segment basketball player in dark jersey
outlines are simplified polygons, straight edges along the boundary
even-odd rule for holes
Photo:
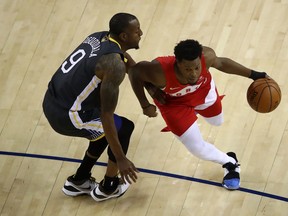
[[[43,110],[52,128],[57,132],[64,135],[87,138],[90,142],[82,162],[76,173],[67,179],[62,190],[66,195],[73,196],[84,194],[91,194],[94,200],[101,201],[120,196],[125,193],[132,181],[136,182],[138,171],[134,165],[126,156],[131,135],[134,128],[133,122],[124,117],[114,114],[118,99],[119,87],[124,78],[128,68],[135,63],[126,51],[130,49],[138,49],[142,33],[138,19],[133,15],[126,13],[118,13],[113,16],[109,23],[110,30],[91,34],[69,55],[56,72],[49,83],[48,88],[43,103]],[[91,175],[91,169],[108,145],[109,158],[106,173],[99,185]],[[121,178],[116,175],[120,172]]]
[[[202,47],[196,40],[186,40],[180,42],[174,49],[174,56],[159,57],[151,62],[144,61],[136,64],[129,73],[129,77],[134,91],[141,105],[144,114],[150,117],[155,117],[157,114],[155,106],[149,103],[144,91],[144,86],[147,88],[154,101],[167,125],[162,131],[172,131],[191,153],[201,159],[215,162],[222,165],[224,169],[224,178],[222,183],[224,187],[230,190],[238,189],[240,185],[240,169],[237,158],[235,153],[231,152],[225,153],[220,151],[213,145],[203,140],[197,124],[197,114],[201,115],[209,123],[217,126],[223,124],[223,117],[221,101],[222,97],[218,95],[217,89],[208,68],[212,67],[229,74],[235,74],[240,76],[249,77],[255,80],[259,78],[267,77],[266,72],[257,72],[249,69],[237,63],[230,59],[217,57],[213,49],[206,47]]]

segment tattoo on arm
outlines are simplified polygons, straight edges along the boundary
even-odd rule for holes
[[[100,93],[101,101],[101,106],[102,112],[114,112],[118,101],[119,87],[123,80],[125,76],[125,65],[121,58],[119,54],[112,53],[114,54],[109,54],[101,57],[101,59],[98,65],[97,66],[97,70],[101,70],[102,72],[102,80]]]

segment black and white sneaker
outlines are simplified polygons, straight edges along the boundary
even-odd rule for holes
[[[107,200],[113,198],[117,198],[123,195],[128,189],[130,185],[129,183],[119,183],[119,184],[115,190],[115,191],[109,194],[105,193],[103,188],[100,182],[100,184],[96,186],[97,187],[93,189],[90,194],[94,200],[98,202]]]
[[[234,158],[236,162],[235,164],[231,163],[232,162],[227,163],[222,166],[224,169],[224,176],[222,184],[223,186],[224,187],[229,190],[235,190],[239,189],[240,185],[240,164],[239,164],[235,153],[233,152],[228,152],[227,155]]]
[[[75,181],[73,177],[74,175],[70,176],[69,176],[66,181],[63,188],[62,189],[63,193],[68,196],[76,196],[80,195],[87,194],[89,195],[90,193],[98,184],[95,180],[95,178],[91,177],[87,179],[79,181]]]

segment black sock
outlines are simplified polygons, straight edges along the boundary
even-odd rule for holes
[[[91,171],[93,167],[107,146],[108,145],[107,141],[105,137],[103,137],[98,140],[94,141],[90,141],[88,149],[86,152],[84,157],[79,168],[74,176],[74,179],[77,180],[83,180],[91,177]],[[91,157],[87,156],[90,155]]]
[[[87,155],[87,151],[82,161],[80,166],[77,170],[76,174],[74,176],[74,180],[79,181],[77,180],[82,180],[90,178],[91,174],[91,171],[98,158],[92,158]]]
[[[118,186],[119,184],[119,178],[117,176],[113,177],[109,177],[105,175],[104,179],[101,181],[100,185],[104,193],[105,192],[106,194],[110,194],[114,192]]]

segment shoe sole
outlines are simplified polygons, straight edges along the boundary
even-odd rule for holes
[[[240,186],[236,188],[237,187],[233,188],[230,188],[225,185],[222,184],[222,185],[225,189],[233,191],[233,190],[237,190],[241,187]]]
[[[240,188],[240,182],[239,185],[236,187],[229,187],[223,183],[222,184],[222,185],[225,189],[230,190],[236,190]]]
[[[71,184],[70,182],[66,181],[63,188],[62,187],[62,191],[65,195],[74,197],[82,195],[89,195],[91,191],[92,191],[99,185],[96,183],[95,187],[94,187],[90,189],[86,189],[86,191],[83,191],[83,189],[79,188],[75,185]],[[76,191],[73,191],[74,190]]]
[[[82,195],[89,195],[90,194],[90,190],[89,192],[79,192],[81,191],[77,192],[72,192],[69,190],[68,190],[64,187],[63,186],[62,191],[66,196],[70,196],[74,197]]]
[[[114,198],[118,198],[122,196],[126,193],[126,191],[123,193],[119,195],[110,195],[109,197],[99,198],[98,197],[94,195],[94,189],[90,194],[93,199],[97,202],[101,202],[106,200]]]

